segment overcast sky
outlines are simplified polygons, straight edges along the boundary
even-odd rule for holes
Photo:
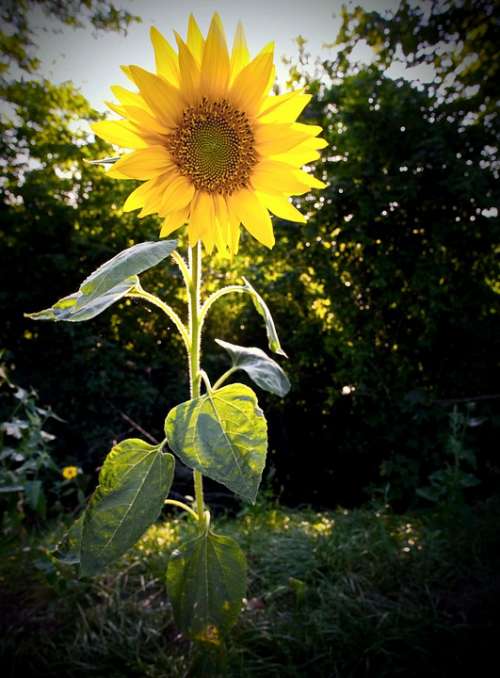
[[[96,108],[104,110],[104,100],[110,98],[109,86],[113,84],[129,85],[119,65],[134,63],[154,70],[154,58],[148,30],[153,24],[170,40],[174,29],[185,34],[189,13],[193,12],[203,32],[207,30],[213,10],[220,12],[230,44],[238,19],[243,21],[251,53],[255,54],[267,42],[275,40],[277,61],[282,55],[295,56],[297,51],[294,39],[300,34],[307,39],[307,49],[313,56],[333,54],[322,45],[334,41],[340,22],[341,0],[248,0],[244,2],[237,0],[224,0],[217,2],[193,0],[189,3],[160,0],[116,0],[116,5],[142,17],[142,23],[132,25],[127,36],[114,33],[101,33],[96,36],[91,30],[77,30],[64,27],[54,34],[54,23],[50,22],[38,11],[32,15],[37,27],[38,57],[43,61],[39,73],[56,83],[71,79]],[[399,0],[358,0],[357,4],[384,11],[395,10]],[[282,81],[286,74],[286,67],[279,63],[278,76]],[[365,48],[364,53],[368,56],[371,51]],[[426,73],[421,73],[422,78],[426,79]]]

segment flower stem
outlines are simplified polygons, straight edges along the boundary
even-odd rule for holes
[[[201,341],[200,308],[201,268],[201,250],[199,242],[189,250],[189,263],[190,277],[188,289],[189,324],[190,343],[189,358],[190,390],[192,400],[200,396],[200,347]],[[193,470],[197,512],[200,523],[205,523],[203,489],[203,481],[201,472]]]

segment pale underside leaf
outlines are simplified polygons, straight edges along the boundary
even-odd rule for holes
[[[157,264],[167,257],[175,250],[176,244],[174,239],[139,243],[125,250],[103,264],[84,280],[77,292],[61,299],[49,309],[25,315],[33,320],[44,320],[77,322],[92,319],[129,292],[138,284],[138,275]]]
[[[34,320],[43,320],[77,322],[85,321],[95,317],[122,298],[138,284],[139,280],[137,276],[131,276],[97,297],[87,295],[79,291],[61,299],[50,308],[30,314],[25,315]]]
[[[245,371],[258,386],[263,389],[279,396],[283,397],[290,391],[290,383],[288,377],[278,363],[269,357],[260,349],[256,347],[243,347],[218,339],[214,339],[218,344],[227,351],[231,358],[232,362],[232,367]]]
[[[245,284],[243,288],[251,297],[254,305],[257,311],[265,321],[266,331],[270,350],[285,357],[288,357],[281,346],[274,322],[270,311],[263,299],[253,287],[246,278],[242,277]]]

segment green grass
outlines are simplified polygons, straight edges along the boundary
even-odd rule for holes
[[[162,678],[189,676],[219,676],[281,678],[309,676],[343,678],[362,676],[456,676],[478,671],[488,652],[494,653],[499,627],[500,501],[491,501],[469,511],[396,515],[385,509],[370,508],[322,513],[263,504],[244,510],[238,519],[222,518],[216,522],[216,531],[236,537],[247,553],[249,565],[249,592],[241,618],[222,647],[193,645],[176,631],[164,586],[164,575],[168,558],[179,537],[191,529],[185,519],[171,517],[151,528],[134,550],[98,579],[79,581],[71,567],[57,563],[49,551],[64,528],[60,525],[41,535],[26,535],[22,544],[3,545],[0,585],[2,594],[1,637],[3,676],[118,677],[124,676]]]

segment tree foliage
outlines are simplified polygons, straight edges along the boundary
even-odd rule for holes
[[[301,66],[292,72],[315,94],[308,116],[326,129],[330,146],[315,169],[329,189],[300,199],[308,214],[308,225],[278,222],[276,248],[266,252],[243,239],[241,256],[231,263],[213,259],[204,284],[209,292],[221,281],[241,283],[242,274],[267,298],[285,351],[294,360],[290,392],[285,403],[264,394],[258,398],[270,418],[270,457],[277,488],[286,483],[288,499],[332,504],[357,502],[368,485],[386,486],[392,498],[415,499],[415,487],[427,485],[427,476],[444,464],[451,401],[475,400],[478,426],[468,428],[466,444],[475,446],[483,491],[498,481],[499,468],[493,454],[498,425],[498,263],[498,156],[492,140],[498,122],[492,106],[498,88],[492,57],[497,41],[489,3],[463,0],[425,17],[415,4],[403,2],[393,20],[359,9],[345,14],[336,58],[318,65],[315,77],[307,76]],[[2,343],[16,357],[20,382],[34,385],[69,423],[57,440],[78,450],[83,464],[93,468],[103,448],[134,433],[131,420],[160,438],[164,411],[187,397],[179,346],[163,317],[141,308],[120,314],[120,302],[85,327],[34,325],[21,314],[49,306],[64,288],[70,294],[95,267],[132,243],[158,237],[157,221],[120,210],[131,184],[106,178],[104,171],[84,161],[114,154],[113,149],[90,135],[82,121],[99,118],[71,85],[55,86],[45,80],[6,84],[2,92],[9,103],[1,123],[1,148],[5,163],[0,189],[2,267],[0,271],[0,303],[4,309]],[[266,348],[266,334],[247,294],[225,299],[209,321],[205,336]],[[398,57],[407,63],[432,62],[438,76],[430,86],[388,77],[384,71]],[[175,301],[179,282],[173,271],[159,268],[146,277],[148,288]],[[224,348],[204,340],[209,372],[228,366]],[[371,65],[353,63],[352,48],[362,38],[378,49]]]

